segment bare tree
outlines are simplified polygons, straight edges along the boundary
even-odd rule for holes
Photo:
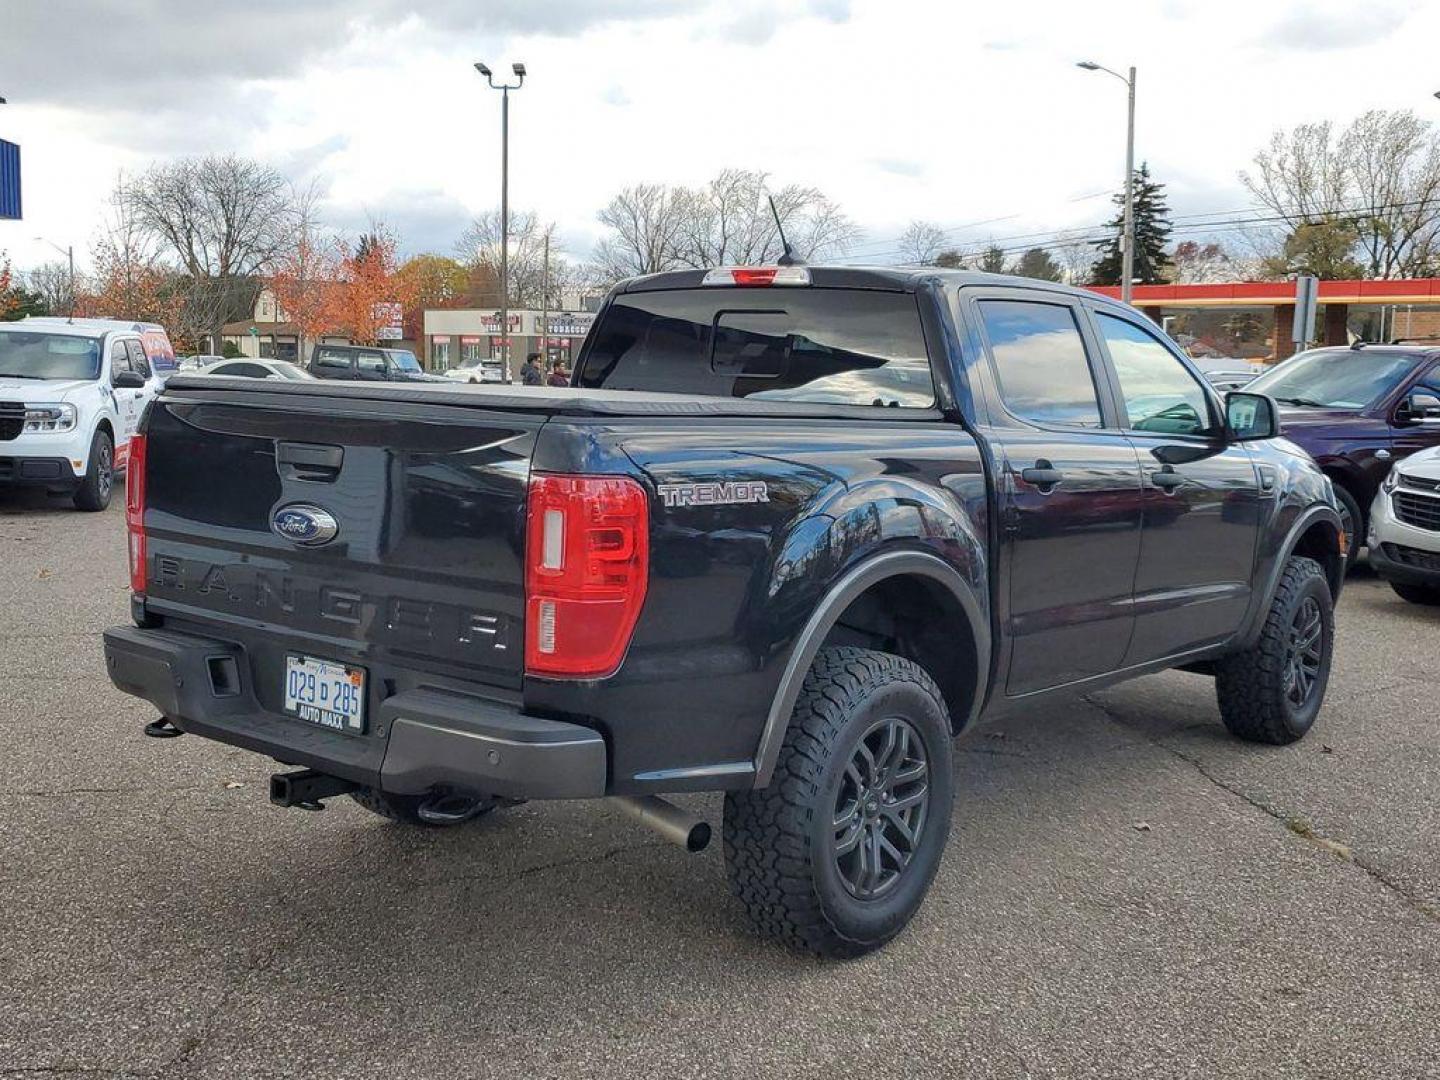
[[[727,168],[700,189],[642,184],[623,190],[597,215],[609,231],[595,248],[591,276],[600,283],[609,283],[624,277],[673,269],[773,263],[783,253],[775,218],[780,220],[787,241],[798,255],[809,260],[845,251],[859,234],[841,208],[816,188],[793,184],[771,190],[767,172]]]
[[[73,284],[68,264],[57,260],[41,264],[20,275],[28,291],[38,296],[48,312],[56,314],[66,313],[72,310],[76,291],[83,291],[83,283]]]
[[[136,178],[121,181],[118,194],[139,227],[165,246],[184,271],[191,288],[185,304],[189,316],[205,327],[217,348],[224,321],[246,314],[248,303],[253,303],[255,277],[266,272],[294,234],[294,193],[284,177],[269,166],[232,155],[210,155],[157,164]]]
[[[541,223],[535,211],[523,211],[510,214],[508,266],[510,303],[520,308],[546,306],[553,310],[559,308],[558,299],[576,278],[576,272],[554,241],[554,223]],[[498,282],[500,263],[500,216],[498,211],[488,211],[475,218],[457,243],[457,255],[472,270],[477,268]],[[548,274],[546,264],[547,240],[549,261]],[[541,297],[548,285],[548,297]]]
[[[936,223],[922,220],[913,220],[899,238],[897,246],[904,263],[919,265],[934,265],[947,246],[946,234]]]
[[[598,283],[608,284],[626,277],[665,271],[681,265],[677,256],[684,216],[686,195],[661,185],[642,184],[623,189],[596,216],[610,231],[596,246],[592,259],[592,276]]]
[[[1234,262],[1224,246],[1216,242],[1204,243],[1188,239],[1177,244],[1171,254],[1170,259],[1174,282],[1181,284],[1190,284],[1220,282],[1234,279],[1235,271]]]
[[[1284,258],[1284,249],[1311,246],[1305,238],[1320,227],[1328,238],[1353,232],[1355,253],[1364,271],[1371,277],[1422,276],[1432,271],[1440,254],[1440,137],[1433,125],[1410,112],[1374,110],[1359,116],[1337,135],[1330,123],[1303,124],[1288,132],[1276,132],[1267,148],[1255,155],[1256,172],[1242,172],[1240,177],[1259,202],[1279,219],[1279,227],[1270,231],[1271,260]],[[1344,251],[1332,252],[1328,262],[1341,266],[1350,262]]]

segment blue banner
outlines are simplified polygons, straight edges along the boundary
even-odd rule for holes
[[[20,150],[19,145],[0,139],[0,219],[20,220],[21,216],[21,193]]]

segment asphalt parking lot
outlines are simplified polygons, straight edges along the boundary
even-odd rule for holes
[[[1343,596],[1334,679],[1317,729],[1286,750],[1242,745],[1224,735],[1207,679],[1168,673],[971,734],[957,745],[959,786],[950,848],[930,898],[908,933],[880,954],[842,965],[795,956],[750,935],[724,885],[719,848],[691,857],[643,832],[605,804],[526,804],[457,831],[421,834],[390,825],[341,799],[323,814],[273,808],[266,800],[267,761],[193,737],[161,742],[141,737],[147,706],[113,691],[101,668],[99,631],[127,618],[122,512],[76,514],[64,499],[0,495],[0,723],[7,765],[0,779],[0,1076],[273,1077],[833,1077],[1405,1077],[1440,1076],[1440,611],[1410,607],[1362,571]],[[718,823],[719,799],[692,799]]]

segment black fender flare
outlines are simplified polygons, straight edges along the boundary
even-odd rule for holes
[[[1299,515],[1291,526],[1269,570],[1264,589],[1258,591],[1246,624],[1246,629],[1239,644],[1242,649],[1252,646],[1260,633],[1285,567],[1304,533],[1316,523],[1322,521],[1332,525],[1338,535],[1344,534],[1339,513],[1331,506],[1319,504],[1309,507]],[[1343,557],[1335,576],[1327,576],[1333,599],[1338,600],[1345,573],[1345,563]]]
[[[991,644],[989,623],[969,584],[957,569],[934,554],[912,550],[882,551],[859,562],[840,576],[817,605],[796,640],[767,715],[754,758],[755,787],[767,787],[776,766],[789,720],[804,680],[824,640],[851,602],[873,585],[888,578],[911,574],[927,577],[947,588],[961,607],[969,623],[976,650],[977,679],[970,716],[956,719],[961,727],[970,722],[983,706],[989,677]]]

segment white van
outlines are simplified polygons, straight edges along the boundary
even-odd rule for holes
[[[15,322],[0,322],[0,487],[24,485],[71,491],[77,509],[103,511],[110,503],[116,473],[124,471],[130,436],[135,432],[146,405],[158,393],[175,362],[168,337],[159,325],[107,319],[68,319],[57,317],[33,317]]]

